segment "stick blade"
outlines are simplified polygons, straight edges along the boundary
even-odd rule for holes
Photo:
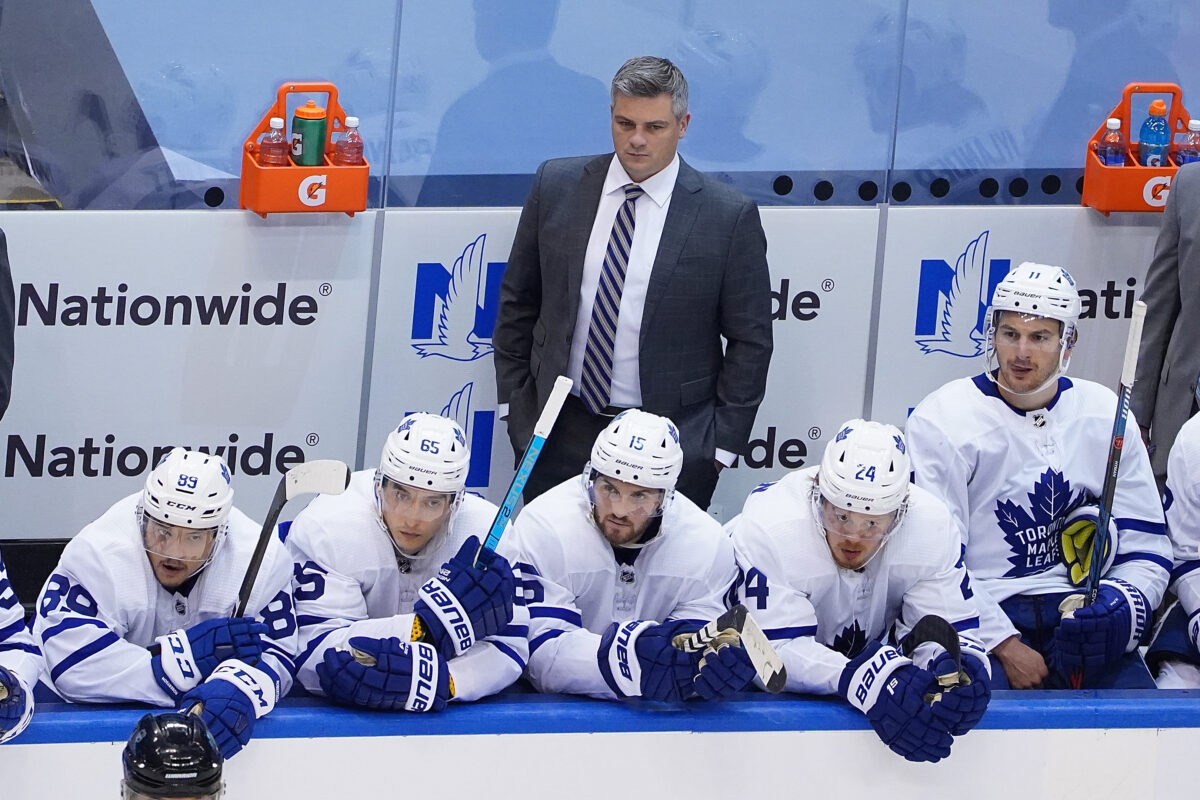
[[[330,459],[305,462],[289,470],[286,476],[286,499],[290,500],[303,494],[340,494],[347,488],[350,478],[349,467],[342,461]]]
[[[768,693],[777,694],[783,690],[787,678],[785,665],[765,634],[751,615],[745,611],[743,627],[740,633],[742,642],[759,677]]]

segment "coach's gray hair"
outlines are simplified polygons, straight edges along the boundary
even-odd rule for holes
[[[687,82],[679,68],[667,59],[650,56],[642,56],[630,59],[623,64],[614,76],[611,86],[611,100],[614,105],[618,95],[630,97],[654,97],[665,93],[671,96],[672,112],[678,120],[688,112],[688,87]]]

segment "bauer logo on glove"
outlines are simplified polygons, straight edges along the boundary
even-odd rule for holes
[[[1080,586],[1087,580],[1098,518],[1098,507],[1094,505],[1084,505],[1076,509],[1068,515],[1061,533],[1061,547],[1063,563],[1067,566],[1072,585]],[[1114,519],[1110,517],[1109,524],[1109,533],[1105,549],[1101,575],[1105,574],[1112,565],[1117,539],[1117,527]]]

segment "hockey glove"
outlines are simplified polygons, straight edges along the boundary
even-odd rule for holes
[[[936,762],[949,755],[952,738],[945,725],[935,717],[925,698],[928,687],[936,681],[931,672],[916,667],[895,648],[873,641],[844,668],[839,683],[839,691],[856,708],[864,712],[879,738],[895,752],[910,761]]]
[[[0,742],[13,738],[27,726],[32,710],[29,706],[32,700],[14,673],[0,665]]]
[[[323,693],[338,704],[379,710],[438,711],[444,709],[452,694],[449,670],[432,645],[425,643],[405,643],[396,638],[379,639],[367,637],[352,637],[349,641],[350,651],[330,648],[325,651],[323,663],[317,665],[316,670]]]
[[[640,697],[660,701],[681,701],[696,695],[694,682],[702,654],[684,652],[674,647],[672,641],[676,634],[696,632],[697,624],[679,621],[663,623],[636,620],[623,623],[612,623],[603,634],[597,653],[598,662],[603,678],[617,697]]]
[[[474,566],[474,558],[479,546],[479,539],[473,535],[464,542],[455,556],[443,564],[438,574],[421,586],[414,610],[421,626],[440,655],[447,660],[464,653],[477,641],[498,634],[512,619],[516,583],[506,558],[486,549],[480,556],[485,565],[479,568]]]
[[[224,661],[234,659],[255,665],[261,657],[263,646],[261,636],[267,633],[267,626],[250,617],[210,619],[159,637],[156,641],[157,650],[152,659],[152,669],[161,687],[174,699],[201,683]]]
[[[1149,617],[1149,604],[1142,592],[1128,582],[1118,579],[1101,580],[1096,602],[1064,616],[1056,628],[1048,649],[1050,667],[1061,676],[1069,679],[1072,674],[1082,670],[1084,675],[1098,675],[1137,646],[1147,626]]]
[[[711,646],[704,651],[694,683],[695,692],[705,700],[720,700],[729,697],[745,688],[755,676],[756,671],[745,648],[735,641],[723,643],[718,640],[714,642],[715,648]]]
[[[1069,571],[1069,578],[1073,585],[1081,586],[1086,582],[1090,566],[1098,520],[1098,505],[1082,505],[1068,515],[1060,535],[1062,558]],[[1105,573],[1112,562],[1117,540],[1118,531],[1115,519],[1110,517],[1101,574]]]
[[[240,751],[250,741],[255,721],[273,709],[278,697],[279,686],[276,680],[266,672],[236,660],[229,660],[221,664],[205,682],[187,692],[180,701],[180,711],[189,713],[199,703],[201,707],[201,717],[214,737],[223,758],[228,759]]]
[[[990,699],[990,679],[986,668],[977,658],[963,657],[961,673],[951,655],[944,652],[930,664],[930,671],[935,678],[934,684],[926,689],[934,716],[953,735],[958,736],[970,731],[979,721],[985,712]],[[947,688],[946,683],[951,680],[955,682]]]

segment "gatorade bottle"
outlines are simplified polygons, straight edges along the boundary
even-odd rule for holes
[[[1097,154],[1101,162],[1107,166],[1125,166],[1125,142],[1120,130],[1121,122],[1119,118],[1109,118],[1106,123],[1106,129],[1097,145]]]
[[[271,117],[269,132],[263,135],[259,142],[258,161],[263,166],[286,166],[290,164],[288,143],[283,133],[284,121],[281,117]]]
[[[341,138],[335,142],[334,152],[331,160],[336,166],[358,166],[364,164],[363,151],[363,140],[358,130],[359,124],[359,118],[352,116],[347,116],[345,120],[345,130]]]
[[[1170,142],[1170,135],[1166,117],[1167,113],[1167,108],[1163,100],[1157,99],[1150,104],[1149,115],[1141,127],[1139,138],[1139,163],[1144,166],[1159,167],[1168,165],[1168,159],[1167,154]]]
[[[296,108],[292,121],[292,140],[291,153],[292,159],[297,165],[314,166],[322,164],[326,137],[326,110],[316,105],[314,101],[310,100]]]
[[[1200,161],[1200,119],[1190,119],[1188,125],[1188,131],[1184,134],[1176,152],[1176,164],[1181,165],[1195,161]]]

